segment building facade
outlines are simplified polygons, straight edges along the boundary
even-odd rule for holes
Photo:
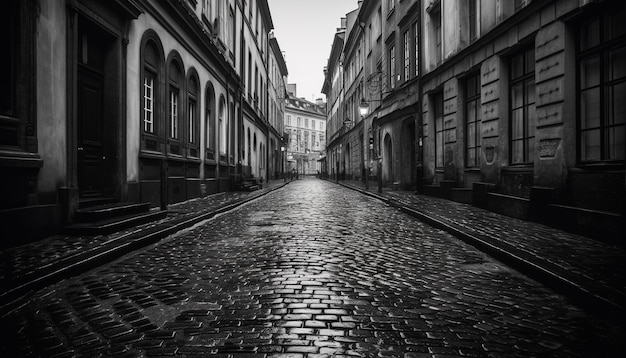
[[[288,135],[287,152],[287,162],[288,160],[287,172],[302,175],[317,175],[322,172],[319,160],[324,154],[326,147],[326,123],[325,108],[324,104],[319,101],[315,103],[310,102],[302,98],[297,98],[292,91],[286,100],[285,113],[285,131]]]
[[[426,190],[461,201],[468,201],[511,216],[548,222],[591,235],[616,237],[624,233],[626,133],[626,108],[622,104],[626,98],[626,32],[622,25],[626,19],[626,7],[622,1],[580,1],[451,2],[437,1],[422,4],[425,61],[424,65],[422,103],[423,118],[425,177],[434,183]],[[472,189],[472,199],[466,189]]]
[[[287,139],[285,135],[284,119],[285,115],[285,100],[287,97],[287,89],[286,87],[288,72],[283,54],[277,41],[273,34],[270,34],[269,46],[270,46],[268,65],[268,95],[269,135],[268,168],[267,178],[275,179],[282,178],[285,170],[286,156],[286,147]]]
[[[0,5],[4,30],[2,40],[8,54],[3,61],[0,118],[0,157],[2,201],[0,218],[16,231],[2,242],[1,246],[10,246],[47,235],[72,222],[74,213],[81,206],[99,202],[145,202],[164,208],[169,204],[220,191],[233,190],[246,174],[267,179],[268,136],[270,132],[268,87],[269,33],[273,26],[266,0],[153,0],[67,0],[63,1],[9,0]],[[281,133],[278,120],[274,130]]]
[[[418,182],[417,168],[421,163],[416,137],[419,117],[419,80],[420,34],[418,1],[366,1],[358,1],[358,8],[346,15],[345,28],[337,32],[327,68],[323,90],[329,103],[334,101],[341,109],[329,114],[329,137],[333,146],[329,148],[329,173],[337,166],[340,177],[367,181],[376,180],[385,185],[415,190]],[[339,68],[342,73],[342,85],[340,89],[333,88]]]
[[[369,159],[371,176],[383,185],[409,189],[415,188],[424,193],[466,203],[515,217],[548,223],[584,234],[606,238],[623,238],[626,201],[626,112],[623,105],[626,95],[625,5],[620,1],[521,0],[517,1],[431,1],[358,1],[357,15],[348,14],[342,43],[336,35],[328,65],[323,90],[329,101],[329,156],[337,152],[337,157],[327,159],[329,174],[336,168],[348,178],[359,178],[359,167]],[[332,86],[339,66],[343,72],[343,87],[337,90]],[[336,118],[339,111],[331,102],[344,109],[344,118]],[[355,113],[358,108],[367,109],[361,117]],[[369,136],[370,150],[361,144]]]

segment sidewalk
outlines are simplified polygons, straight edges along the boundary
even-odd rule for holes
[[[165,237],[218,214],[230,210],[290,183],[281,179],[263,183],[262,189],[251,192],[225,192],[169,205],[166,218],[107,235],[79,237],[75,236],[56,235],[36,242],[6,249],[0,250],[0,317],[24,303],[31,292],[68,277],[79,274],[94,267],[113,260],[129,252],[154,243]]]
[[[450,233],[567,296],[585,308],[624,324],[626,316],[626,249],[570,233],[532,222],[511,218],[469,205],[405,191],[393,191],[385,187],[380,195],[376,183],[370,183],[370,188],[366,192],[364,183],[359,181],[339,181],[341,185],[377,198],[415,217]]]

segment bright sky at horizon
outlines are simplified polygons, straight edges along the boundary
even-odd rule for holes
[[[297,85],[297,96],[313,102],[318,98],[326,98],[321,92],[324,79],[323,70],[327,63],[335,33],[341,24],[341,18],[358,7],[358,0],[268,0],[274,26],[274,32],[280,47],[284,54],[289,74],[288,81]]]

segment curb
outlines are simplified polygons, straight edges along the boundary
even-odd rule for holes
[[[443,230],[489,255],[494,258],[510,266],[569,298],[580,307],[604,318],[609,319],[620,325],[625,325],[626,308],[618,302],[614,302],[591,291],[567,276],[566,272],[555,265],[528,252],[504,243],[499,240],[486,235],[474,235],[454,227],[433,217],[396,201],[347,184],[339,183],[339,185],[359,192],[363,194],[380,200],[390,206],[398,208],[403,212],[436,228]]]
[[[263,192],[245,199],[228,204],[211,211],[198,213],[191,213],[178,218],[138,232],[130,233],[109,241],[103,245],[66,257],[43,269],[32,272],[14,286],[0,294],[0,319],[28,303],[28,298],[36,291],[70,277],[78,275],[102,265],[113,261],[131,252],[155,243],[166,237],[196,224],[202,221],[232,210],[285,186],[291,182],[286,182],[277,185]]]

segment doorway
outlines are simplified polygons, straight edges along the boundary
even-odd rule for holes
[[[113,196],[115,192],[115,181],[117,161],[117,125],[116,100],[118,96],[114,89],[116,70],[113,51],[114,39],[86,20],[81,20],[78,27],[77,48],[76,96],[77,104],[77,178],[79,190],[79,197],[83,199]]]
[[[388,183],[392,183],[396,180],[394,180],[393,160],[392,143],[391,136],[387,133],[384,139],[384,161],[385,169],[383,179]]]

